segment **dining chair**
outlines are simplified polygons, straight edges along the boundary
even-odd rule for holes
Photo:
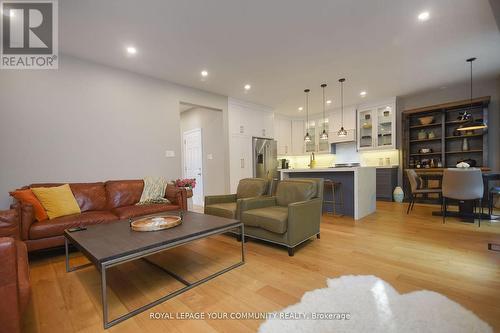
[[[442,191],[441,188],[424,188],[422,183],[424,182],[422,180],[413,169],[407,169],[406,172],[410,185],[411,192],[410,195],[410,199],[409,204],[407,210],[407,215],[412,210],[417,196],[422,196],[425,194],[441,194]]]
[[[447,210],[447,206],[446,199],[453,199],[461,201],[473,200],[474,202],[479,201],[480,213],[478,223],[479,228],[481,224],[482,206],[482,201],[484,189],[482,173],[480,169],[472,168],[460,169],[462,168],[451,168],[443,170],[442,191],[442,208],[443,224],[445,221]],[[475,215],[475,208],[472,215]]]

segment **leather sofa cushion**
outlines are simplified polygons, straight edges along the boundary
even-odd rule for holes
[[[310,200],[316,196],[317,190],[316,181],[298,180],[296,181],[292,180],[280,181],[277,188],[276,196],[277,198],[277,204],[280,206],[287,206],[292,203]]]
[[[139,202],[143,190],[144,184],[143,180],[119,180],[115,181],[107,181],[105,185],[106,189],[107,202],[110,209],[121,207],[134,205]]]
[[[21,241],[17,241],[15,242],[17,253],[17,266],[18,284],[19,304],[21,313],[25,311],[29,303],[30,295],[29,265],[28,262],[27,249],[25,243]]]
[[[247,178],[239,181],[236,195],[238,199],[243,198],[247,198],[261,196],[266,193],[267,189],[268,182],[266,180],[259,178]]]
[[[107,206],[106,199],[106,193],[105,186],[103,182],[99,182],[95,183],[78,183],[70,184],[70,187],[77,201],[82,212],[89,211],[95,211],[106,210]]]
[[[232,202],[230,203],[221,203],[209,205],[205,206],[205,214],[217,216],[226,218],[235,219],[236,217],[237,202]]]
[[[110,212],[104,211],[89,211],[79,214],[74,214],[53,219],[49,221],[35,222],[32,224],[29,232],[30,239],[39,239],[43,238],[63,235],[64,230],[72,227],[106,223],[118,220],[118,217]]]
[[[122,207],[113,209],[113,213],[114,213],[121,219],[126,219],[152,214],[170,211],[175,210],[179,210],[180,208],[179,206],[170,204],[147,204],[145,205],[135,205]]]
[[[243,212],[241,219],[245,226],[259,227],[274,233],[283,234],[287,231],[288,209],[287,207],[273,206],[274,207],[269,207],[250,210]]]

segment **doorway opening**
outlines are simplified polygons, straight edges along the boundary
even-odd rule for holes
[[[196,185],[193,190],[193,194],[192,198],[188,200],[188,209],[196,211],[203,211],[204,197],[207,195],[225,194],[225,189],[227,178],[225,174],[226,153],[224,143],[223,111],[222,110],[181,102],[180,105],[180,119],[182,150],[182,177],[196,179]]]

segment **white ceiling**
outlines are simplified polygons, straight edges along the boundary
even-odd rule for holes
[[[476,55],[475,71],[478,76],[500,75],[500,33],[496,25],[488,0],[240,0],[143,0],[61,0],[60,5],[60,51],[67,54],[213,92],[275,107],[278,112],[298,115],[297,108],[303,104],[303,88],[311,88],[312,112],[320,112],[320,83],[329,83],[327,94],[338,105],[339,89],[337,79],[346,76],[345,93],[345,105],[362,102],[358,92],[365,89],[368,93],[367,100],[398,95],[403,95],[464,80],[467,76],[466,58]],[[423,10],[430,11],[431,19],[420,23],[416,17]],[[125,47],[133,44],[139,52],[133,57],[126,56]],[[202,82],[200,72],[203,68],[209,71],[208,79]],[[243,87],[247,82],[252,85],[251,92],[245,93]]]

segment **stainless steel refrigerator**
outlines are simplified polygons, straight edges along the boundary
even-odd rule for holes
[[[277,141],[270,139],[253,137],[252,141],[253,153],[253,177],[268,179],[272,184],[272,181],[279,178],[278,175],[277,145]]]

